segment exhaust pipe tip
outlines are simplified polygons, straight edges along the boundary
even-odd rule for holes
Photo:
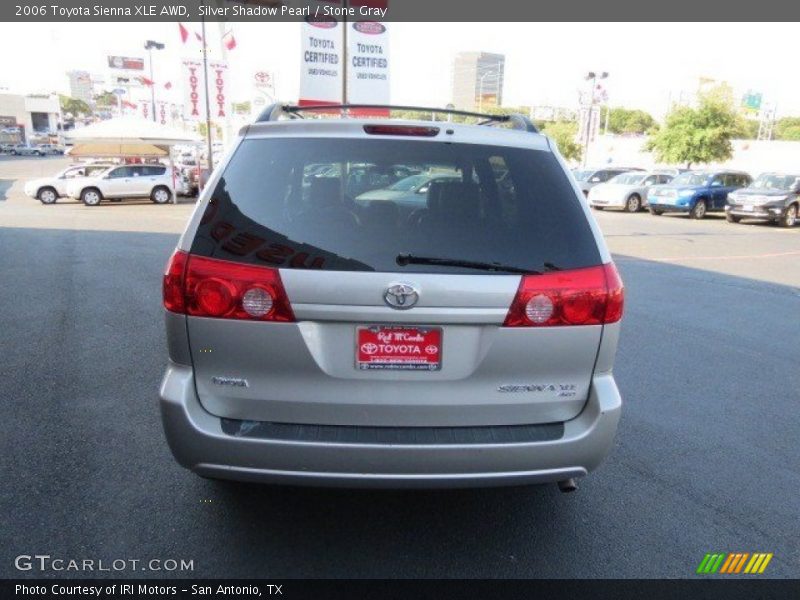
[[[557,483],[559,490],[563,493],[568,493],[576,491],[578,488],[577,480],[574,478],[569,478],[569,479],[558,481]]]

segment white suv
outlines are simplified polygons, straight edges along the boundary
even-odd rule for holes
[[[166,204],[171,200],[175,192],[171,172],[165,165],[155,165],[124,165],[110,169],[102,175],[97,177],[85,178],[71,182],[67,186],[67,195],[82,201],[88,206],[96,206],[104,199],[148,197],[156,204]]]
[[[53,204],[59,198],[67,195],[67,186],[76,179],[97,178],[114,165],[110,163],[95,163],[93,164],[84,164],[72,165],[60,171],[54,176],[29,180],[24,187],[24,191],[27,196],[38,199],[44,204]]]

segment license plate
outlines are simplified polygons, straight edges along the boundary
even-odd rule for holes
[[[362,370],[423,370],[432,371],[441,369],[442,343],[442,328],[432,327],[384,326],[376,325],[357,328],[356,353],[356,367]]]

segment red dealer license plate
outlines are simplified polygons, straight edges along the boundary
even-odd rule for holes
[[[357,328],[356,364],[359,369],[414,370],[439,370],[441,366],[442,342],[442,328],[395,326],[370,326]]]

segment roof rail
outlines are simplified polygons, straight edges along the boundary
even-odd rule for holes
[[[259,115],[255,122],[278,121],[282,116],[290,118],[303,118],[301,112],[321,112],[340,111],[345,114],[352,109],[380,109],[414,111],[478,118],[482,120],[477,125],[494,125],[502,123],[511,123],[515,129],[535,133],[539,131],[529,118],[523,115],[516,113],[505,115],[497,115],[443,108],[395,105],[355,104],[334,104],[302,106],[276,103],[265,108]]]

